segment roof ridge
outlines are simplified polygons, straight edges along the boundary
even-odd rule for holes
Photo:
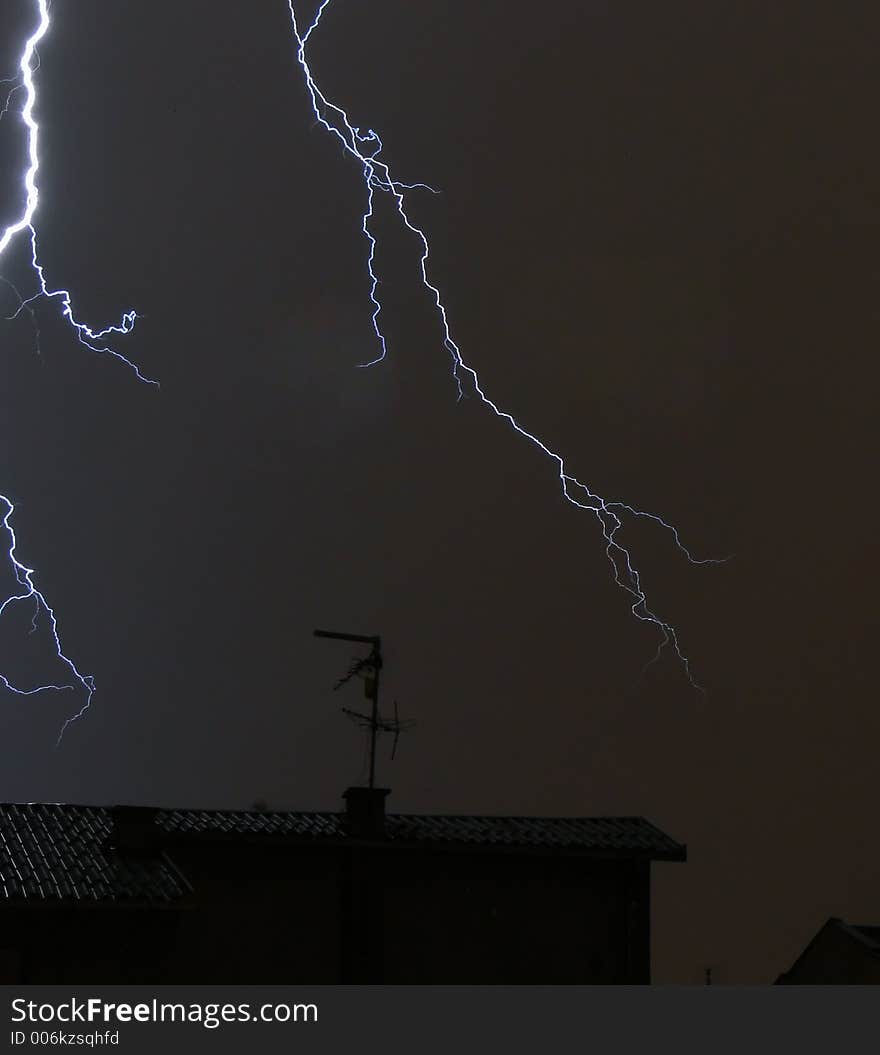
[[[657,827],[642,814],[568,814],[486,813],[396,811],[387,813],[387,817],[403,817],[434,818],[443,820],[456,819],[553,821],[630,821]],[[137,808],[150,809],[162,814],[184,813],[232,814],[262,816],[345,816],[345,809],[321,809],[315,810],[293,809],[259,809],[224,806],[182,806],[144,805]],[[0,809],[15,808],[54,808],[67,811],[82,810],[112,811],[120,803],[100,804],[32,801],[24,802],[8,801],[0,803]]]

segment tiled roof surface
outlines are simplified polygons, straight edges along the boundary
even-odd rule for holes
[[[160,810],[156,817],[156,824],[166,832],[178,835],[255,835],[325,837],[339,838],[345,836],[344,815],[335,813],[284,812],[245,812],[237,811],[180,809],[176,810]]]
[[[612,818],[544,818],[522,817],[397,815],[388,818],[389,835],[393,838],[417,841],[445,842],[518,847],[549,847],[609,852],[659,854],[676,857],[683,855],[684,848],[647,821],[638,817]]]
[[[106,848],[114,824],[111,809],[54,804],[0,805],[0,901],[118,902],[128,904],[168,904],[189,893],[188,884],[159,846],[137,853]],[[684,859],[686,849],[642,818],[552,818],[414,815],[391,814],[386,817],[386,840],[397,845],[471,846],[484,848],[547,849],[598,856],[609,855],[674,860]],[[345,814],[326,812],[253,812],[189,810],[157,810],[153,822],[173,853],[174,844],[193,837],[310,839],[335,841],[348,838]]]
[[[102,808],[59,805],[26,804],[22,805],[0,805],[0,900],[23,901],[57,900],[64,902],[116,902],[130,904],[161,904],[173,901],[188,892],[187,884],[161,853],[132,856],[105,850],[104,844],[111,831],[110,811]]]
[[[417,815],[389,814],[386,818],[386,836],[389,841],[401,843],[462,844],[485,847],[532,848],[553,848],[601,854],[605,853],[646,856],[661,859],[684,859],[685,848],[642,818],[557,818]],[[159,812],[157,822],[165,831],[176,834],[263,835],[326,838],[346,838],[345,814],[333,813],[263,813],[220,811],[174,810]]]

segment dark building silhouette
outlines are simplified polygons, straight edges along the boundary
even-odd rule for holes
[[[385,789],[351,788],[343,812],[243,812],[29,804],[0,806],[0,980],[30,983],[148,982],[265,983],[648,983],[651,861],[685,861],[686,849],[642,818],[547,818],[384,814]]]
[[[775,984],[808,984],[857,985],[880,984],[880,926],[854,925],[832,917],[820,929],[788,971],[780,975]]]

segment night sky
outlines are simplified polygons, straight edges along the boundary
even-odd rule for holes
[[[66,650],[99,684],[91,712],[53,749],[72,694],[0,699],[1,799],[338,809],[343,788],[363,778],[364,738],[338,711],[363,697],[329,691],[354,651],[311,638],[316,626],[384,635],[386,701],[418,724],[379,773],[396,811],[644,815],[689,846],[689,863],[655,868],[654,978],[666,982],[765,982],[784,970],[828,915],[877,924],[876,758],[879,714],[874,699],[875,463],[880,202],[876,121],[878,12],[866,4],[755,0],[536,4],[515,0],[335,0],[312,41],[312,68],[328,95],[382,135],[398,178],[428,181],[443,193],[412,196],[412,216],[432,234],[433,276],[443,289],[457,340],[491,395],[567,458],[570,470],[601,493],[665,515],[699,556],[735,556],[721,567],[691,567],[649,522],[626,525],[653,606],[675,624],[706,695],[693,691],[671,654],[642,676],[658,635],[634,619],[611,577],[597,522],[563,503],[551,464],[472,399],[458,402],[437,320],[417,281],[417,246],[383,209],[376,226],[389,359],[370,371],[355,366],[374,355],[360,222],[364,190],[357,167],[313,120],[283,2],[56,0],[39,76],[41,251],[50,284],[70,286],[80,315],[102,326],[133,306],[146,316],[119,347],[162,383],[159,392],[77,345],[52,304],[40,307],[41,357],[26,319],[1,324],[0,490],[15,500],[19,552],[58,611]],[[25,682],[59,674],[24,623],[3,628],[1,669]],[[0,218],[7,223],[20,209],[24,138],[17,122],[0,123]],[[7,0],[0,13],[0,71],[11,74],[34,15],[32,0]],[[22,242],[2,273],[27,286]]]

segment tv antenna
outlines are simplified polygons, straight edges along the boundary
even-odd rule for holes
[[[412,727],[413,723],[400,720],[396,700],[394,704],[394,718],[383,717],[379,710],[379,696],[380,674],[383,664],[381,649],[381,637],[377,635],[358,635],[317,629],[313,631],[315,637],[371,645],[368,655],[354,658],[348,671],[338,679],[334,687],[335,692],[355,678],[363,678],[365,695],[370,702],[370,711],[366,713],[345,707],[340,708],[344,714],[363,728],[370,729],[369,789],[375,788],[375,776],[377,736],[380,732],[393,734],[391,760],[395,756],[400,733]]]

